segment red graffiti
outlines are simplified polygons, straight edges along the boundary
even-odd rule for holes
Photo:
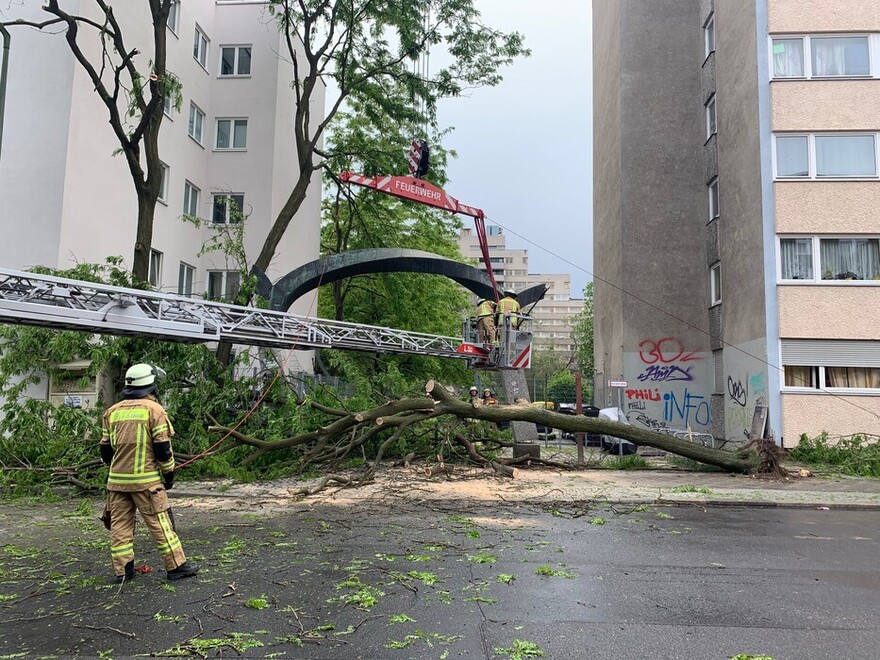
[[[639,343],[640,353],[640,359],[646,364],[662,363],[667,364],[678,361],[685,362],[704,359],[693,352],[686,352],[684,344],[680,339],[673,337],[665,337],[657,341],[650,340],[646,339]]]
[[[648,389],[628,389],[624,391],[628,399],[646,400],[653,401],[661,401],[661,396],[658,389],[653,389],[655,390]]]

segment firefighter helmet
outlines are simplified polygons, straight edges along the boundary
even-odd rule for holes
[[[135,389],[142,388],[155,384],[156,379],[165,375],[165,372],[161,369],[152,365],[144,363],[139,363],[131,367],[126,371],[125,378],[125,383],[127,387]]]
[[[504,292],[505,295],[513,297],[517,297],[517,294],[515,290],[511,289],[505,289]]]

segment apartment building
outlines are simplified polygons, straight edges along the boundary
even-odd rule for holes
[[[544,284],[549,287],[544,299],[528,311],[532,317],[531,328],[535,348],[557,351],[569,358],[575,349],[572,335],[573,325],[584,304],[583,299],[571,298],[570,274],[529,274],[528,269],[528,250],[506,247],[506,238],[500,226],[486,225],[487,237],[493,274],[500,289],[510,288],[519,290],[538,284]],[[462,255],[477,262],[477,267],[486,270],[478,239],[473,229],[463,228],[460,233],[459,246]]]
[[[594,29],[595,291],[595,357],[604,378],[626,381],[621,395],[632,422],[652,428],[688,428],[739,441],[767,418],[767,431],[788,447],[796,444],[800,435],[872,433],[880,426],[880,171],[878,164],[880,49],[880,14],[872,0],[655,0],[595,0],[593,8]]]
[[[233,297],[239,282],[239,265],[218,251],[200,255],[203,245],[238,220],[236,209],[246,216],[244,240],[248,260],[254,260],[273,221],[289,195],[298,170],[291,126],[296,103],[291,86],[294,66],[282,56],[287,49],[265,2],[199,0],[173,3],[167,27],[167,66],[182,82],[183,103],[178,110],[168,99],[160,135],[160,156],[165,167],[160,200],[156,210],[149,279],[157,290],[190,296]],[[76,262],[103,262],[108,255],[122,255],[130,265],[136,227],[137,201],[124,158],[111,155],[118,146],[107,122],[107,114],[86,75],[70,54],[62,34],[14,28],[10,52],[3,153],[0,161],[0,224],[9,240],[0,243],[0,266],[18,269],[39,265],[67,268]],[[306,201],[291,226],[267,275],[273,280],[317,256],[320,219],[320,176],[315,176]],[[118,3],[113,7],[128,44],[143,51],[137,66],[147,67],[152,28],[147,3]],[[46,19],[38,3],[16,3],[4,10],[4,18]],[[99,40],[88,40],[83,29],[83,47],[93,61],[99,61]],[[311,370],[310,352],[291,357],[292,368]],[[291,311],[309,314],[309,301],[303,298]],[[87,15],[96,11],[93,3],[74,3]],[[322,89],[316,98],[315,122],[321,117]],[[203,219],[201,226],[182,220],[185,214]]]

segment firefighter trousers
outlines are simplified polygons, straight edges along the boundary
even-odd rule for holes
[[[127,563],[134,560],[134,536],[136,512],[140,511],[143,520],[151,535],[164,562],[166,571],[172,570],[183,564],[186,560],[180,540],[174,530],[170,516],[167,493],[163,487],[157,485],[148,490],[128,492],[114,491],[107,491],[107,508],[111,515],[110,548],[113,568],[116,575],[121,576]]]
[[[492,315],[479,317],[477,326],[478,330],[478,336],[481,342],[486,343],[492,343],[495,339],[495,322],[493,316]]]

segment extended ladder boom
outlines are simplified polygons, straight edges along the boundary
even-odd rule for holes
[[[472,360],[471,356],[457,352],[463,339],[352,323],[297,316],[293,314],[201,300],[187,297],[87,282],[31,273],[0,269],[0,322],[93,332],[102,334],[147,336],[181,342],[227,341],[238,344],[283,348],[333,348],[368,351],[378,353],[415,354]]]

